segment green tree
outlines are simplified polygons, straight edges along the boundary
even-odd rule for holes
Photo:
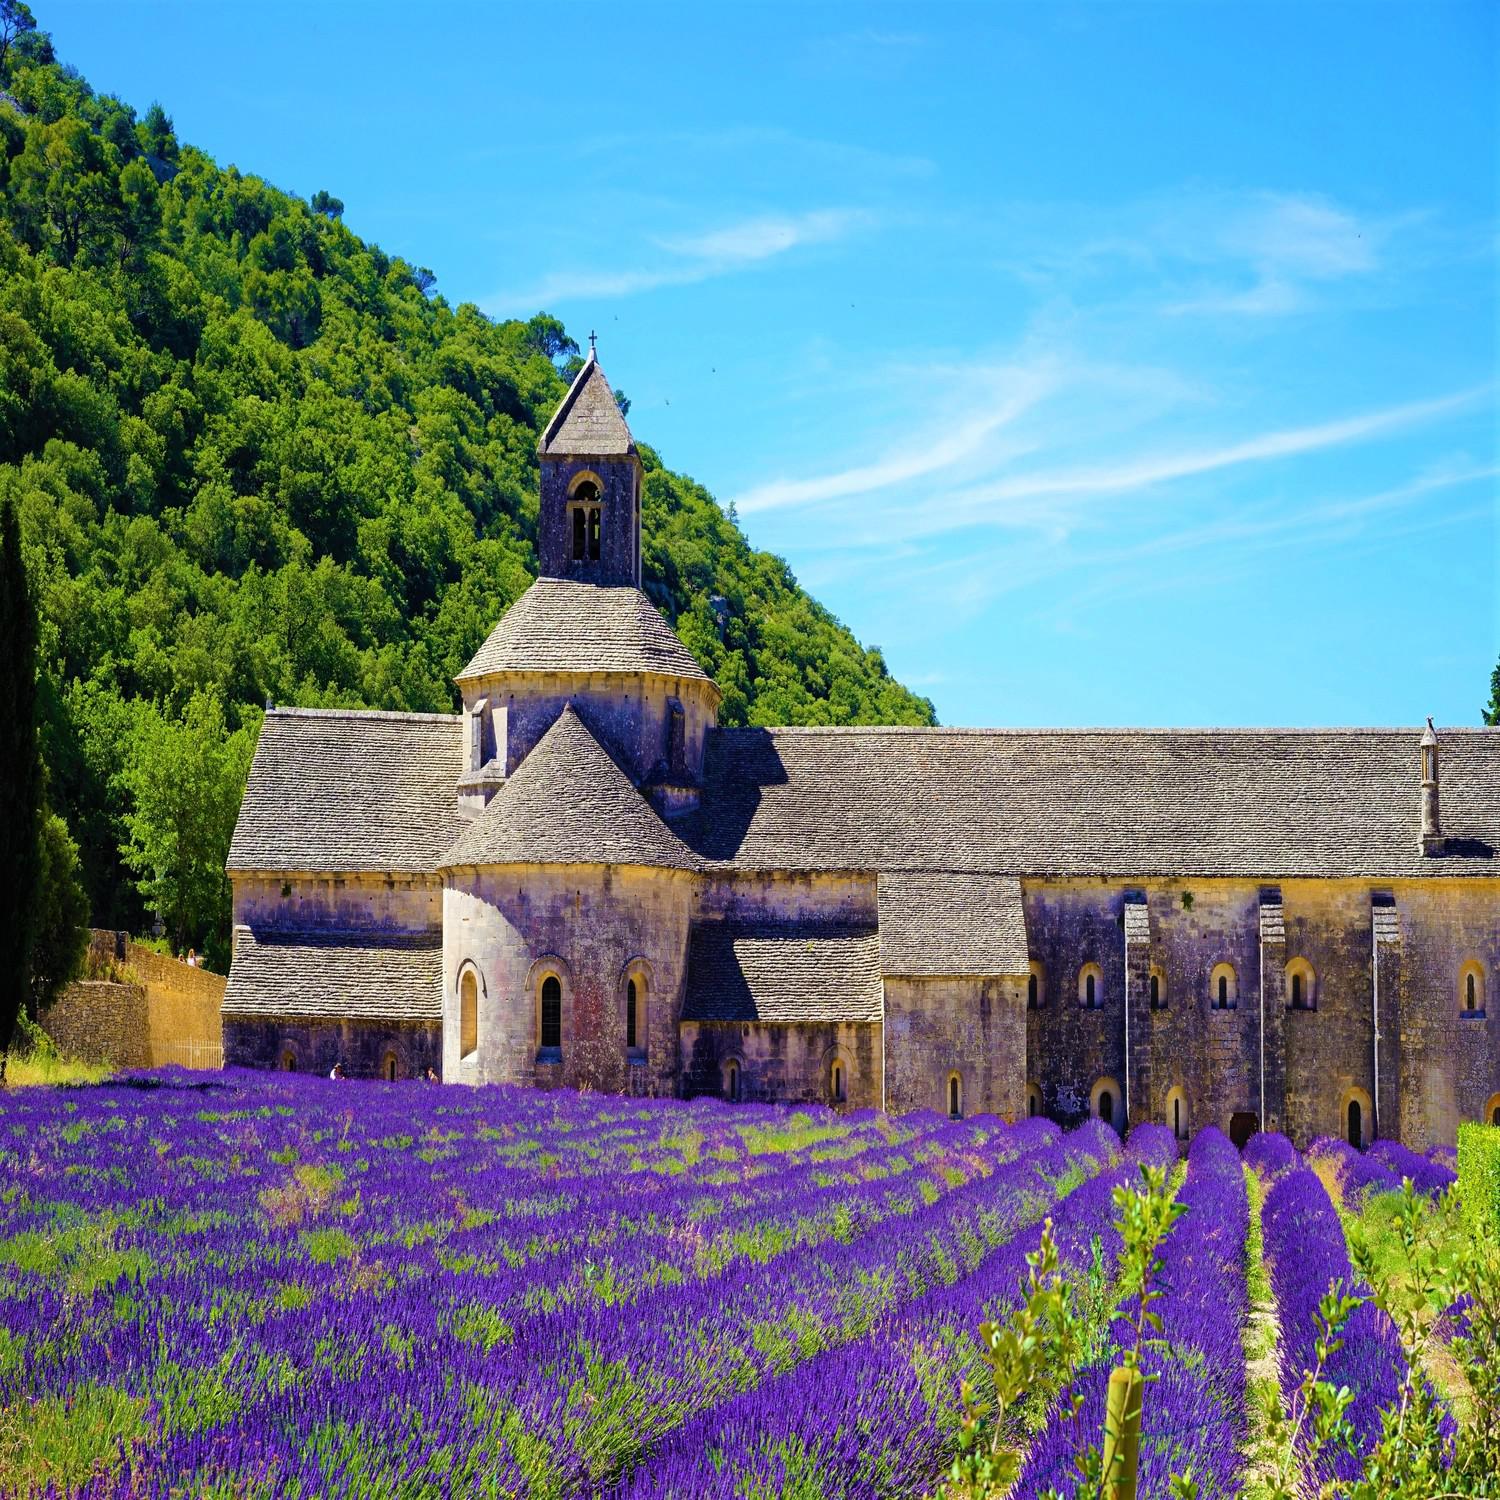
[[[1500,725],[1500,664],[1496,665],[1490,680],[1490,700],[1483,710],[1483,720],[1485,724],[1492,727]]]
[[[342,200],[330,194],[325,189],[319,189],[310,200],[310,206],[313,212],[333,220],[341,218],[344,211],[344,204]]]
[[[36,30],[36,23],[30,8],[20,0],[0,0],[0,79],[7,75],[7,59],[12,45],[22,34]]]
[[[123,778],[134,804],[127,816],[128,841],[123,854],[149,907],[160,917],[177,950],[193,945],[204,951],[214,966],[225,966],[229,950],[229,892],[225,865],[254,747],[254,729],[248,725],[230,733],[218,694],[207,690],[194,695],[180,720],[151,707],[141,711]]]
[[[38,832],[42,794],[42,773],[36,733],[36,620],[21,551],[19,524],[14,506],[0,501],[0,640],[5,646],[0,652],[0,870],[4,870],[7,893],[0,901],[0,1085],[4,1080],[5,1061],[18,1019],[30,991],[32,937],[39,862]]]
[[[34,1019],[78,973],[88,944],[89,907],[81,879],[78,850],[62,817],[44,808],[39,829],[39,869],[34,908],[34,933],[30,956],[30,1014]]]

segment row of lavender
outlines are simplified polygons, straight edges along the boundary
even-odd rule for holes
[[[684,1421],[867,1330],[878,1317],[971,1271],[1018,1229],[1037,1222],[1071,1172],[1097,1170],[1119,1147],[1101,1126],[1064,1141],[1054,1125],[852,1116],[422,1087],[357,1088],[308,1080],[231,1077],[215,1087],[143,1078],[100,1089],[0,1101],[0,1317],[11,1334],[0,1376],[0,1409],[67,1401],[102,1382],[126,1400],[124,1469],[103,1465],[92,1492],[339,1493],[591,1493],[628,1470]]]
[[[631,1500],[666,1500],[670,1497],[807,1494],[823,1500],[921,1496],[930,1493],[948,1458],[961,1415],[959,1392],[962,1379],[977,1374],[981,1362],[973,1337],[983,1319],[1003,1317],[1021,1292],[1026,1256],[1038,1247],[1040,1224],[1008,1239],[969,1272],[889,1311],[864,1337],[755,1388],[681,1430],[620,1492]],[[1147,1125],[1133,1131],[1123,1158],[1112,1132],[1095,1122],[1050,1148],[1049,1173],[1084,1172],[1083,1182],[1055,1204],[1051,1214],[1065,1275],[1083,1278],[1095,1260],[1112,1268],[1121,1247],[1113,1222],[1113,1189],[1135,1177],[1138,1162],[1165,1164],[1176,1159],[1176,1143],[1166,1128]]]
[[[1344,1142],[1323,1137],[1308,1148],[1309,1166],[1285,1137],[1267,1134],[1251,1140],[1244,1155],[1267,1189],[1262,1216],[1265,1251],[1281,1329],[1278,1371],[1285,1402],[1294,1409],[1303,1374],[1317,1366],[1318,1307],[1325,1294],[1334,1286],[1367,1299],[1350,1317],[1322,1372],[1335,1388],[1346,1387],[1353,1395],[1348,1414],[1358,1453],[1368,1453],[1381,1433],[1382,1412],[1397,1401],[1409,1368],[1393,1321],[1351,1266],[1341,1217],[1316,1166],[1329,1170],[1347,1209],[1357,1212],[1374,1194],[1400,1190],[1404,1178],[1430,1198],[1452,1186],[1456,1176],[1444,1162],[1421,1156],[1396,1142],[1378,1142],[1365,1154]],[[1356,1452],[1334,1449],[1319,1458],[1314,1478],[1347,1481],[1357,1477],[1361,1466]],[[1300,1435],[1304,1448],[1310,1435],[1305,1423]]]
[[[916,1496],[931,1490],[952,1449],[961,1379],[980,1370],[973,1332],[1013,1304],[1044,1215],[1052,1216],[1069,1276],[1112,1274],[1119,1247],[1110,1194],[1143,1161],[1174,1162],[1177,1144],[1159,1127],[1135,1129],[1126,1148],[1097,1121],[1065,1138],[1054,1125],[782,1110],[414,1086],[366,1087],[233,1074],[213,1086],[181,1076],[0,1101],[0,1316],[9,1336],[0,1365],[0,1413],[106,1386],[129,1403],[96,1473],[83,1484],[40,1466],[64,1490],[95,1494],[534,1494]],[[1213,1130],[1195,1141],[1181,1198],[1189,1209],[1164,1246],[1166,1345],[1152,1354],[1142,1495],[1165,1494],[1166,1475],[1191,1463],[1206,1495],[1232,1495],[1243,1432],[1246,1195],[1237,1152]],[[1300,1304],[1343,1254],[1338,1221],[1273,1217],[1267,1203],[1267,1248],[1285,1323],[1310,1328]],[[1033,1451],[1026,1492],[1064,1478],[1075,1438],[1058,1426]],[[1268,1176],[1311,1177],[1280,1137],[1258,1137],[1246,1157]],[[1299,1293],[1288,1234],[1334,1235]],[[1099,1428],[1107,1361],[1078,1375],[1088,1428]],[[1432,1164],[1380,1147],[1370,1157],[1413,1175]],[[1355,1372],[1373,1403],[1387,1387],[1376,1362]],[[1285,1346],[1284,1374],[1300,1374],[1296,1341]]]

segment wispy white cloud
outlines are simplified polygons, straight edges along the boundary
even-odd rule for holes
[[[1168,315],[1222,315],[1253,318],[1280,317],[1314,307],[1339,283],[1364,281],[1388,272],[1392,258],[1412,253],[1411,235],[1426,219],[1420,212],[1386,217],[1368,214],[1319,194],[1188,188],[1116,206],[1108,212],[1109,231],[1097,232],[1098,206],[1013,204],[1003,215],[1004,239],[1009,248],[1001,267],[1031,285],[1065,289],[1073,297],[1095,282],[1106,283],[1113,297],[1137,295]]]
[[[1042,368],[1020,368],[1012,370],[975,372],[975,383],[986,389],[986,398],[975,410],[944,418],[887,450],[878,460],[806,479],[777,479],[758,485],[738,496],[734,504],[744,513],[813,504],[879,491],[948,470],[980,453],[989,451],[991,439],[1047,394],[1056,377]]]
[[[1075,496],[1122,496],[1181,479],[1238,466],[1266,462],[1366,440],[1470,408],[1494,392],[1488,385],[1438,397],[1384,408],[1325,423],[1267,431],[1248,438],[1206,447],[1163,452],[1088,469],[1045,471],[1022,475],[970,491],[963,498],[966,509],[986,508],[1012,500]]]
[[[655,265],[607,271],[571,270],[553,273],[529,289],[499,294],[485,301],[486,310],[495,313],[554,306],[585,299],[620,298],[666,286],[689,285],[753,267],[799,247],[833,242],[870,223],[871,215],[856,209],[823,209],[795,215],[762,215],[690,235],[657,237],[652,243],[660,258]]]

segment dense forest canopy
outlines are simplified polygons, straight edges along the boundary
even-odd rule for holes
[[[452,678],[535,573],[536,438],[577,362],[577,346],[553,317],[499,323],[435,294],[435,277],[357,237],[326,189],[304,201],[181,143],[160,105],[141,115],[60,65],[23,4],[0,0],[0,502],[14,503],[40,622],[38,666],[48,798],[79,844],[95,924],[138,928],[159,914],[175,939],[226,957],[227,895],[220,867],[264,703],[448,711],[457,705]],[[783,560],[755,550],[710,495],[644,447],[644,587],[724,690],[723,723],[932,723],[933,706],[892,680],[883,662],[802,591]]]

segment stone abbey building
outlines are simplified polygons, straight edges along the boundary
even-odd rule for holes
[[[236,941],[223,1018],[227,1063],[400,1078],[437,1070],[444,1080],[913,1109],[1165,1121],[1183,1135],[1211,1122],[1239,1136],[1256,1129],[1450,1142],[1461,1119],[1500,1117],[1500,1017],[1486,1014],[1500,953],[1500,730],[997,730],[880,728],[719,729],[717,689],[640,588],[640,460],[602,371],[591,356],[541,438],[540,578],[509,610],[460,676],[461,715],[280,709],[267,713],[230,855]]]

